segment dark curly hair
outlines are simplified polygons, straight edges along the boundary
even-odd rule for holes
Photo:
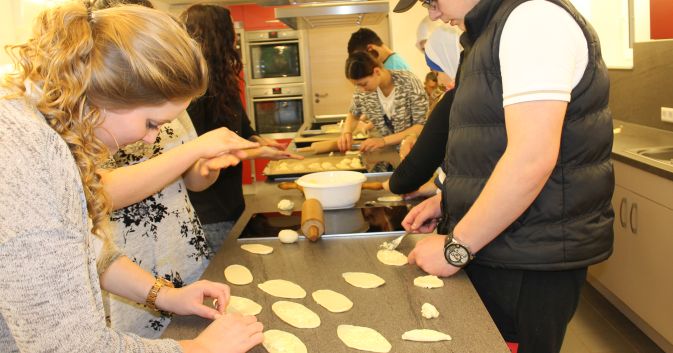
[[[364,51],[355,51],[346,59],[345,72],[346,78],[350,80],[358,80],[373,74],[375,68],[382,68],[380,63],[369,53]]]
[[[240,55],[235,49],[235,33],[232,19],[229,10],[223,7],[215,5],[196,4],[191,6],[181,14],[181,19],[186,27],[187,31],[201,46],[202,51],[208,65],[210,76],[206,97],[213,100],[213,118],[226,121],[233,118],[236,113],[231,103],[240,101],[239,75],[242,69],[242,63]]]
[[[371,44],[379,46],[383,45],[381,38],[372,29],[362,27],[357,31],[352,33],[347,46],[348,53],[349,55],[357,51],[367,51],[367,46]]]

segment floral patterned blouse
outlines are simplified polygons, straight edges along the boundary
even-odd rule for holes
[[[205,239],[201,225],[189,199],[186,187],[181,177],[177,180],[160,191],[135,204],[113,212],[111,219],[115,242],[122,252],[138,265],[156,276],[160,276],[170,281],[178,288],[198,279],[207,266],[211,251]],[[134,333],[147,338],[158,338],[170,321],[169,317],[151,311],[145,307],[109,293],[105,294],[107,314],[111,327],[117,330]],[[196,133],[188,115],[185,111],[175,120],[162,126],[156,142],[152,144],[137,143],[121,149],[114,157],[116,168],[138,163],[158,155],[163,151],[197,138]]]

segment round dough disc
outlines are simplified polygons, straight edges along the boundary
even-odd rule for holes
[[[391,195],[389,196],[382,196],[377,198],[378,201],[381,202],[400,202],[403,200],[401,196],[397,195]]]
[[[262,254],[264,255],[269,254],[273,252],[273,248],[272,247],[260,244],[245,244],[241,245],[242,249],[255,254]]]
[[[313,299],[320,305],[327,309],[328,311],[336,313],[344,312],[350,310],[353,306],[353,302],[347,297],[337,292],[327,289],[314,291],[312,294]]]
[[[287,244],[293,243],[297,242],[298,238],[298,233],[295,231],[291,229],[284,229],[280,231],[279,232],[278,237],[280,242]]]
[[[321,321],[318,315],[303,305],[302,304],[288,301],[277,301],[272,306],[272,310],[280,319],[293,326],[299,328],[315,328],[320,326]]]
[[[242,315],[256,315],[260,313],[262,309],[262,306],[255,302],[247,298],[235,296],[231,295],[226,311],[229,313],[238,313]]]
[[[337,328],[337,335],[346,346],[356,349],[365,351],[385,353],[390,352],[392,346],[385,337],[375,330],[367,327],[348,325],[339,325]]]
[[[226,267],[224,271],[224,275],[227,281],[233,284],[238,285],[246,285],[253,282],[253,275],[247,267],[241,265],[235,264]]]
[[[267,330],[264,335],[263,347],[270,353],[307,353],[307,349],[303,342],[299,338],[292,334],[281,330]]]
[[[269,294],[273,296],[284,298],[295,299],[300,299],[305,297],[306,293],[304,289],[298,285],[292,282],[284,280],[279,279],[275,280],[269,280],[263,283],[258,284],[258,288]]]
[[[432,275],[428,275],[426,276],[420,276],[415,278],[414,281],[414,285],[423,288],[439,288],[444,286],[444,282],[436,276]]]
[[[452,340],[451,336],[441,332],[433,330],[427,329],[417,329],[405,332],[402,336],[403,340],[423,342],[435,342],[447,340]]]
[[[378,287],[384,284],[385,280],[378,276],[370,273],[360,272],[347,272],[342,274],[343,278],[350,284],[356,287],[369,289]]]
[[[380,262],[387,265],[396,266],[405,266],[408,262],[407,257],[402,253],[398,251],[394,250],[388,250],[382,249],[377,252],[377,257]]]

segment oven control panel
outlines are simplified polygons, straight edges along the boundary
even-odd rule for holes
[[[303,85],[299,85],[295,86],[291,85],[280,85],[276,86],[252,87],[249,88],[251,97],[262,97],[285,96],[303,96],[305,89]]]

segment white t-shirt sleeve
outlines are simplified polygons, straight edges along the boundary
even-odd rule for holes
[[[503,106],[524,102],[546,100],[559,100],[569,102],[572,89],[579,83],[586,69],[588,58],[588,46],[582,30],[569,13],[560,7],[550,2],[541,0],[534,0],[522,4],[512,11],[505,24],[501,37],[499,54],[503,89]]]

